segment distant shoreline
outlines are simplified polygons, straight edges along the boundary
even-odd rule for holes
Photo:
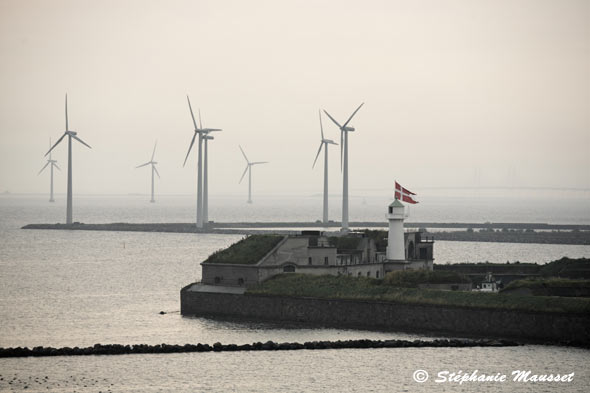
[[[515,243],[590,245],[590,225],[570,225],[535,223],[442,223],[418,222],[405,224],[405,228],[431,228],[466,229],[462,231],[438,232],[428,234],[433,236],[435,240],[454,241]],[[331,222],[326,225],[320,222],[243,222],[231,223],[210,223],[206,228],[198,229],[194,223],[117,223],[95,224],[76,223],[70,224],[28,224],[21,229],[54,230],[79,230],[181,233],[234,234],[240,234],[244,235],[266,233],[285,234],[298,234],[302,227],[311,230],[323,230],[327,228],[337,231],[340,227],[340,222]],[[376,228],[386,229],[385,222],[351,222],[350,227],[354,229]]]

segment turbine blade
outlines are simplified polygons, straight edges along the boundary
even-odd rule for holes
[[[49,139],[49,147],[51,150],[51,136]],[[52,159],[51,154],[50,152],[49,156],[49,160],[50,160]]]
[[[245,153],[239,144],[239,147],[244,157],[248,163],[250,163]]]
[[[346,122],[343,127],[346,127],[347,125],[355,115],[358,111],[364,104],[365,103],[361,103],[359,106],[352,114]]]
[[[321,110],[319,110],[319,117],[321,133],[322,140],[324,139],[323,128],[322,121]]]
[[[198,128],[197,125],[193,112],[190,100],[188,95],[187,94],[187,99],[190,111],[194,126],[195,130],[199,129]]]
[[[318,158],[321,152],[321,150],[323,146],[323,144],[325,143],[321,142],[316,156],[312,166],[312,170],[314,168]]]
[[[137,166],[136,165],[136,169],[142,167],[143,167],[150,164],[152,162],[147,162],[147,163]]]
[[[42,173],[42,172],[50,163],[50,161],[48,161],[38,173],[38,175]]]
[[[54,166],[59,170],[61,171],[60,167],[54,162],[53,165]]]
[[[73,136],[71,137],[75,139],[89,148],[91,148],[91,146],[90,146],[86,143],[83,141],[78,137],[74,135],[70,135]]]
[[[159,179],[160,177],[160,176],[155,165],[153,165],[153,168],[158,177]]]
[[[156,140],[154,147],[151,159],[152,162],[154,159],[155,152],[156,150],[157,142]]]
[[[324,110],[324,113],[338,126],[341,130],[342,126],[325,110]]]
[[[58,140],[49,150],[45,155],[46,156],[60,143],[67,134],[65,132]]]
[[[269,162],[253,162],[251,163],[249,164],[251,165],[260,164],[264,164]]]
[[[247,164],[247,165],[239,181],[240,184],[243,179],[250,166],[250,164]]]
[[[195,131],[192,139],[186,156],[183,164],[183,168],[185,165],[187,160],[194,143],[197,133],[196,131]]]
[[[201,115],[200,108],[198,109],[199,119],[199,128],[202,129],[203,127],[202,128]]]
[[[69,129],[68,120],[68,109],[67,98],[67,94],[66,92],[65,99],[65,113],[66,127],[66,131],[70,130]]]

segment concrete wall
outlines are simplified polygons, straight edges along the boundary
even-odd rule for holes
[[[414,332],[435,332],[440,334],[449,333],[457,336],[468,335],[509,338],[554,342],[573,341],[590,344],[590,315],[541,313],[434,306],[405,305],[381,302],[332,300],[301,298],[221,294],[215,293],[200,293],[187,291],[188,286],[181,291],[181,315],[222,316],[242,317],[263,320],[275,320],[306,322],[339,327],[357,327]]]
[[[448,290],[465,291],[471,291],[472,289],[472,284],[470,283],[458,283],[454,284],[418,284],[418,287],[422,289]]]
[[[254,265],[232,265],[210,264],[202,264],[202,283],[210,285],[235,286],[250,286],[258,283],[259,275],[257,267]]]

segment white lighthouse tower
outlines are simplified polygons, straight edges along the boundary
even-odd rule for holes
[[[404,228],[403,224],[404,222],[404,205],[396,198],[388,207],[388,218],[389,224],[388,243],[386,255],[387,260],[405,260]]]

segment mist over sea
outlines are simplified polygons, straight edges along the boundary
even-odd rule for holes
[[[179,288],[200,279],[200,263],[211,253],[241,239],[240,235],[78,231],[20,230],[24,224],[65,222],[65,204],[63,195],[56,195],[56,203],[50,204],[45,195],[1,195],[0,200],[0,346],[88,346],[98,343],[132,344],[235,343],[360,339],[427,338],[421,334],[311,327],[293,324],[180,317],[179,312]],[[590,373],[587,363],[588,350],[535,345],[513,348],[343,350],[224,354],[207,353],[160,355],[95,356],[79,358],[46,358],[0,359],[0,391],[161,391],[365,391],[369,386],[375,391],[426,391],[434,385],[413,383],[410,375],[417,368],[433,371],[444,368],[456,371],[478,369],[485,373],[506,372],[525,367],[538,372],[576,372],[575,382],[559,389],[566,391],[589,391]],[[409,221],[452,222],[526,222],[568,224],[590,224],[590,202],[584,198],[566,198],[565,202],[549,198],[478,198],[442,196],[425,200],[410,209]],[[79,196],[74,198],[74,221],[89,223],[128,222],[194,222],[196,197],[192,196],[160,196],[153,205],[145,195],[124,196]],[[434,250],[435,263],[520,261],[545,263],[563,257],[590,257],[590,246],[455,242],[436,241]],[[321,216],[321,198],[317,196],[254,197],[254,204],[248,205],[243,197],[225,196],[210,198],[210,219],[221,222],[260,221],[314,221]],[[351,221],[384,221],[388,198],[352,197],[350,213]],[[476,386],[479,391],[555,391],[551,385],[512,384]],[[339,220],[339,198],[332,197],[330,219]]]

